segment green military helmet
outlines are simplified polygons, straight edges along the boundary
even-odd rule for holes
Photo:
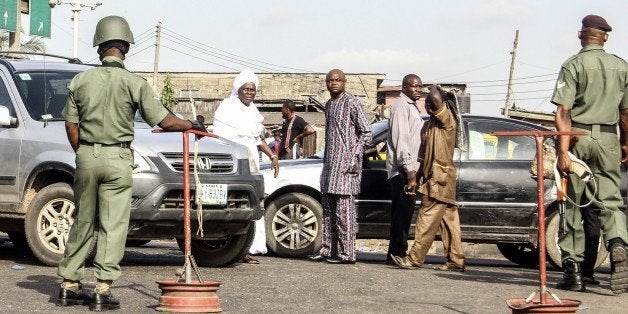
[[[134,38],[131,30],[127,21],[123,18],[119,16],[108,16],[103,18],[98,22],[94,36],[93,43],[94,47],[99,45],[107,41],[114,40],[120,40],[125,41],[131,44],[135,43],[134,42]]]

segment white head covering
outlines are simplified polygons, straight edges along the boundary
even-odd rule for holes
[[[238,89],[247,83],[251,82],[255,84],[257,89],[259,86],[259,78],[250,70],[244,70],[236,76],[233,85],[231,96],[223,100],[214,113],[214,126],[213,133],[248,147],[251,159],[254,163],[256,171],[259,169],[259,159],[257,145],[261,145],[260,135],[264,129],[263,123],[263,116],[261,115],[253,102],[248,105],[243,104],[238,97]]]
[[[252,71],[248,69],[245,69],[237,75],[235,79],[234,78],[233,86],[231,94],[231,96],[238,96],[238,92],[239,88],[243,86],[245,84],[251,82],[255,84],[257,90],[258,88],[259,90],[259,79],[256,74]]]

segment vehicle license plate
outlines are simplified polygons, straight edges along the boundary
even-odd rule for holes
[[[227,184],[201,184],[201,193],[200,197],[202,204],[207,205],[227,205]]]

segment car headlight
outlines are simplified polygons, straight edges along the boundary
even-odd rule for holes
[[[250,173],[259,172],[259,169],[256,169],[256,163],[254,159],[252,158],[254,158],[251,154],[247,154],[249,155],[249,159],[248,157],[250,172],[252,172]]]
[[[156,168],[151,166],[152,164],[151,162],[134,150],[133,153],[134,166],[133,167],[133,173],[155,171]]]

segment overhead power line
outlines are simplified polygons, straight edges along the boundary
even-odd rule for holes
[[[226,57],[242,61],[247,61],[250,63],[261,64],[276,68],[281,68],[290,70],[294,71],[312,73],[318,73],[314,71],[275,64],[255,59],[244,57],[225,50],[208,45],[195,40],[175,32],[165,27],[163,31],[171,33],[174,35],[192,42],[207,48],[207,49],[216,51],[218,51],[214,53],[221,54]],[[277,71],[278,72],[286,72],[285,70]]]
[[[501,98],[503,99],[472,99],[473,102],[504,102],[505,98]],[[524,98],[512,99],[512,101],[534,100],[543,99],[547,99],[548,97],[546,96],[544,97],[536,97]]]

